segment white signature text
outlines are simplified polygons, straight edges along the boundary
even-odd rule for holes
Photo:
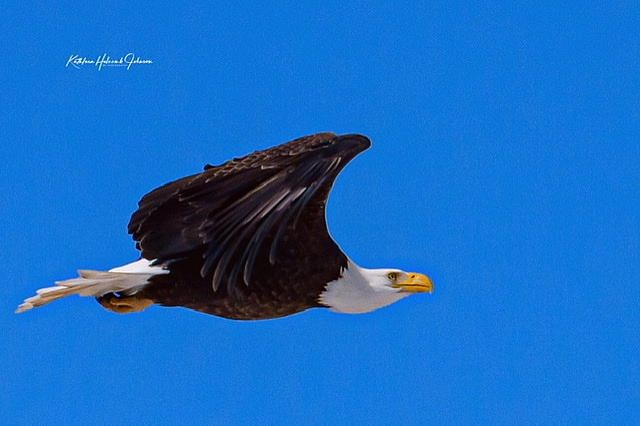
[[[103,55],[99,55],[96,59],[91,59],[77,55],[70,55],[66,65],[67,68],[71,66],[79,70],[83,66],[88,65],[96,67],[99,71],[104,67],[122,67],[128,70],[134,65],[143,64],[152,64],[153,60],[143,59],[139,56],[137,56],[133,53],[129,53],[123,56],[112,58],[105,53]]]

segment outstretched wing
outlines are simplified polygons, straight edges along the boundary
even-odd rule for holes
[[[331,133],[322,133],[297,139],[281,145],[231,160],[217,167],[207,165],[203,172],[167,184],[145,195],[139,203],[139,208],[132,216],[128,228],[144,258],[167,262],[178,259],[195,250],[202,251],[203,260],[200,272],[202,277],[210,277],[215,291],[224,281],[230,287],[239,282],[249,285],[253,266],[263,246],[268,247],[268,261],[273,265],[276,261],[278,243],[286,228],[294,226],[301,215],[319,215],[320,231],[326,233],[324,207],[330,189],[339,171],[355,156],[370,146],[369,138],[359,135],[338,136]]]

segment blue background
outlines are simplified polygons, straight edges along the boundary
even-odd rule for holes
[[[636,2],[458,2],[436,3],[347,1],[203,4],[176,1],[161,5],[119,1],[101,4],[20,2],[4,10],[2,18],[0,146],[2,316],[0,364],[0,420],[9,423],[215,424],[348,423],[636,423],[640,421],[640,289],[639,168],[640,94],[640,8]],[[233,322],[178,308],[151,308],[143,313],[120,316],[102,309],[93,299],[68,298],[24,314],[13,315],[15,307],[38,288],[75,276],[75,268],[106,269],[138,259],[125,227],[141,196],[159,185],[237,156],[319,131],[366,134],[374,147],[354,160],[340,176],[328,203],[330,233],[355,262],[368,267],[394,267],[426,273],[434,280],[434,294],[413,296],[374,313],[347,316],[318,309],[275,321]],[[124,68],[65,67],[69,56],[118,58],[130,52],[154,63]]]

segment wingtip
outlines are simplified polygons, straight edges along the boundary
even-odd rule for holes
[[[371,146],[371,142],[369,138],[363,135],[359,134],[347,134],[336,137],[339,142],[348,142],[357,152],[361,152],[367,149]]]

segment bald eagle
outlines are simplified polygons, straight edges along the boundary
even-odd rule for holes
[[[424,274],[404,272],[398,269],[368,269],[358,266],[343,253],[328,233],[325,215],[327,198],[336,177],[348,162],[371,145],[369,139],[363,135],[322,133],[304,137],[215,166],[206,165],[203,172],[171,182],[143,196],[127,227],[142,255],[138,261],[106,271],[78,270],[79,278],[56,282],[55,286],[38,290],[36,295],[25,300],[15,312],[22,312],[72,294],[95,297],[104,308],[119,313],[139,312],[153,304],[185,307],[208,314],[238,320],[253,320],[285,317],[318,306],[345,313],[365,313],[393,303],[411,294],[432,291],[432,281]]]

